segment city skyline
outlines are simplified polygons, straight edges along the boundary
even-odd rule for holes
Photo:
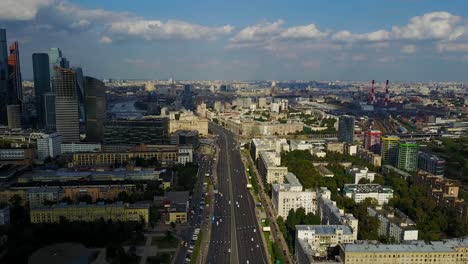
[[[7,31],[9,41],[18,40],[21,46],[23,79],[32,80],[32,53],[46,52],[53,47],[59,47],[76,66],[83,66],[87,74],[92,72],[97,78],[147,79],[216,79],[241,80],[264,79],[347,80],[389,79],[395,81],[467,81],[465,69],[468,64],[468,46],[467,3],[463,1],[453,1],[449,4],[438,1],[383,1],[378,4],[368,0],[355,1],[351,4],[343,1],[331,4],[320,1],[296,1],[285,3],[258,1],[229,3],[176,1],[168,3],[154,3],[142,0],[137,6],[128,1],[98,2],[84,0],[70,1],[54,0],[24,1],[1,1],[0,22]]]

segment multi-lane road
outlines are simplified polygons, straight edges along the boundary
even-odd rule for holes
[[[218,194],[215,195],[214,212],[214,216],[211,220],[212,224],[208,256],[206,263],[214,264],[223,263],[254,263],[256,264],[267,263],[267,255],[264,248],[258,224],[255,213],[255,203],[249,191],[246,187],[247,183],[244,166],[242,162],[238,143],[236,142],[232,133],[217,125],[210,124],[210,129],[214,135],[218,135],[217,142],[219,149],[219,157],[217,169],[217,186]]]

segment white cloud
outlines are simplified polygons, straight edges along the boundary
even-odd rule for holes
[[[239,32],[232,38],[231,37],[231,42],[236,43],[249,43],[262,42],[268,39],[273,37],[281,31],[281,27],[285,22],[282,20],[277,20],[276,22],[270,23],[266,22],[247,27],[243,29]]]
[[[392,29],[392,36],[396,39],[427,40],[427,39],[442,40],[455,40],[464,34],[465,30],[461,24],[461,17],[453,15],[447,12],[434,12],[430,13],[427,13],[421,16],[412,17],[408,25],[402,27],[394,26]]]
[[[329,33],[321,32],[315,24],[310,24],[308,25],[292,27],[288,28],[282,32],[281,31],[280,37],[284,39],[321,39],[327,36],[328,34]]]
[[[416,52],[417,48],[415,45],[406,45],[402,47],[401,50],[402,52],[407,54],[411,54],[415,52]]]
[[[437,46],[438,51],[441,52],[468,52],[468,43],[439,43]]]
[[[159,20],[146,20],[136,18],[138,19],[127,19],[119,21],[115,21],[108,24],[106,30],[108,34],[116,34],[120,36],[135,37],[140,37],[146,40],[177,39],[205,39],[212,40],[221,35],[225,35],[231,33],[234,28],[229,25],[218,27],[208,27],[177,20],[170,20],[166,22],[163,22]]]
[[[109,44],[113,42],[112,38],[111,38],[107,36],[102,36],[99,41],[101,43],[105,44]]]
[[[0,20],[31,20],[35,18],[39,10],[44,7],[51,5],[56,0],[0,0]]]

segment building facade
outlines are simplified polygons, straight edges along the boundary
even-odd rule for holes
[[[85,97],[86,119],[86,137],[88,141],[95,142],[102,142],[104,135],[104,123],[106,116],[106,96],[104,83],[94,78],[90,77],[85,77],[84,81],[85,85]]]
[[[46,117],[45,101],[45,93],[51,92],[50,83],[49,58],[47,53],[32,53],[33,72],[34,88],[36,100],[37,128],[47,128],[46,121],[45,123]]]
[[[382,165],[389,165],[396,166],[398,162],[398,145],[400,142],[400,138],[396,136],[384,136],[386,137],[382,137],[381,147],[381,151]]]
[[[104,144],[109,145],[124,145],[147,144],[163,144],[168,141],[169,131],[168,125],[170,121],[166,118],[155,118],[157,119],[141,120],[118,120],[106,121],[104,124]]]
[[[8,91],[8,54],[7,45],[6,30],[1,28],[0,29],[0,94],[3,96],[0,96],[0,125],[7,125],[7,119]]]
[[[443,177],[445,172],[445,167],[446,161],[443,159],[433,154],[426,152],[422,151],[418,151],[418,169],[428,172],[434,175]]]
[[[257,163],[258,170],[263,180],[264,184],[279,183],[283,183],[284,179],[288,172],[287,167],[281,166],[281,157],[279,153],[268,151],[262,151],[258,160]]]
[[[352,144],[354,141],[354,126],[355,118],[352,116],[344,115],[339,117],[338,126],[338,141]]]
[[[56,124],[56,129],[58,134],[62,135],[62,139],[64,143],[80,142],[79,117],[79,100],[77,90],[76,74],[74,71],[60,67],[55,67],[52,79],[52,85],[55,92],[55,102]]]
[[[378,232],[379,236],[385,236],[389,241],[393,241],[399,243],[406,241],[418,240],[418,231],[416,227],[416,223],[407,216],[402,212],[397,209],[393,209],[393,211],[388,211],[380,207],[376,208],[368,207],[367,210],[369,216],[377,218],[379,222],[379,228]]]
[[[56,205],[31,208],[30,213],[31,219],[31,223],[35,224],[40,223],[58,223],[62,217],[72,222],[77,221],[82,221],[87,222],[96,221],[100,219],[125,222],[132,221],[143,221],[146,225],[149,220],[149,204],[127,204],[121,203],[109,204],[100,203],[96,204],[84,204],[74,205],[60,204]]]
[[[403,142],[399,144],[398,167],[398,168],[403,170],[413,172],[411,171],[416,171],[418,167],[417,165],[418,159],[418,149],[419,147],[417,143],[413,142]]]
[[[380,153],[381,151],[380,149],[382,132],[378,130],[372,130],[368,131],[365,131],[364,138],[364,148],[374,153]]]
[[[273,206],[276,211],[278,217],[280,216],[284,219],[286,219],[290,210],[293,209],[294,211],[300,208],[304,208],[306,214],[311,213],[316,214],[317,208],[317,196],[316,192],[309,189],[304,190],[303,186],[299,181],[294,174],[289,172],[286,176],[287,183],[273,184],[272,187],[272,200]]]
[[[40,138],[37,139],[37,155],[38,159],[43,161],[44,160],[49,157],[54,158],[62,154],[61,148],[62,140],[62,136],[57,133],[52,133],[50,134],[42,134]]]
[[[351,198],[357,203],[361,202],[368,198],[375,199],[379,205],[382,205],[388,203],[389,199],[393,198],[393,189],[386,186],[382,186],[378,184],[345,184],[343,188],[343,192],[345,196]]]

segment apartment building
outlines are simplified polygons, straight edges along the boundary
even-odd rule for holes
[[[369,171],[370,170],[366,167],[362,167],[355,166],[348,168],[346,171],[347,174],[353,176],[355,185],[356,184],[358,184],[361,179],[365,179],[369,181],[371,184],[374,180],[375,176],[376,173]]]
[[[272,187],[272,202],[278,218],[280,216],[286,219],[288,214],[291,209],[296,210],[300,208],[304,208],[306,214],[311,213],[316,214],[317,206],[317,195],[315,191],[308,189],[304,189],[302,185],[297,178],[293,173],[289,172],[286,176],[287,183],[273,184]]]
[[[281,157],[279,153],[268,151],[261,151],[257,163],[258,170],[263,180],[264,184],[279,183],[284,183],[284,177],[287,175],[288,171],[287,167],[281,166]]]
[[[357,203],[361,202],[368,198],[372,198],[376,200],[380,206],[381,205],[388,203],[389,199],[393,198],[393,189],[387,186],[382,186],[378,184],[345,184],[343,190],[344,195],[352,199]]]
[[[400,243],[404,241],[417,240],[418,238],[418,231],[416,227],[416,223],[412,220],[406,215],[398,209],[393,209],[392,211],[388,211],[380,207],[374,208],[368,206],[367,211],[369,216],[377,218],[379,221],[379,228],[378,232],[379,236],[384,236],[390,241],[394,241]]]

